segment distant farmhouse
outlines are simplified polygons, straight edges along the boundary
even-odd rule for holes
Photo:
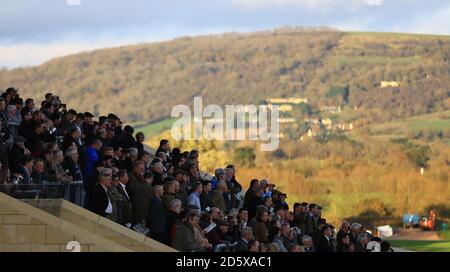
[[[288,104],[282,104],[284,105],[279,105],[279,111],[282,112],[291,112],[293,110],[293,106]],[[268,107],[271,111],[273,108],[273,104],[268,104]]]
[[[298,105],[302,103],[308,104],[308,99],[306,98],[272,98],[265,101],[270,104],[293,104]]]
[[[279,111],[282,112],[289,112],[293,111],[294,107],[294,105],[299,105],[303,103],[307,104],[308,103],[308,99],[304,98],[268,98],[270,99],[266,99],[266,101],[268,108],[272,110],[273,106],[273,105],[277,105],[279,107]]]
[[[396,87],[400,87],[400,82],[394,81],[382,81],[381,84],[381,88]]]
[[[322,112],[324,112],[332,114],[340,114],[341,112],[341,107],[339,106],[335,107],[337,106],[323,106],[321,109]]]

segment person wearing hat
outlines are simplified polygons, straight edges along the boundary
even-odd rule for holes
[[[230,223],[224,220],[220,220],[215,228],[209,232],[207,236],[208,240],[214,247],[218,245],[223,244],[229,245],[233,242],[232,240],[228,235],[229,230],[231,226]]]
[[[283,208],[284,209],[289,210],[289,206],[288,205],[285,201],[285,200],[287,197],[287,195],[286,194],[281,192],[278,190],[273,190],[272,193],[272,197],[274,206],[277,207],[279,206]]]
[[[95,126],[93,122],[93,119],[91,119],[95,116],[89,112],[85,112],[84,115],[84,119],[82,125],[81,124],[82,138],[86,141],[88,141],[94,138],[95,136]]]
[[[219,168],[215,170],[215,175],[211,180],[212,188],[212,192],[214,192],[216,190],[218,182],[222,180],[222,181],[226,181],[226,174],[224,169],[220,168]]]

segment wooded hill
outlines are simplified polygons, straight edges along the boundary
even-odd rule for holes
[[[87,52],[55,59],[36,67],[0,71],[0,89],[15,86],[24,97],[40,98],[49,91],[59,94],[69,107],[98,114],[117,113],[127,122],[146,123],[169,117],[172,106],[178,104],[192,104],[194,96],[203,96],[205,104],[232,104],[261,103],[265,98],[282,97],[306,97],[315,109],[327,105],[358,107],[358,117],[377,122],[450,109],[450,36],[440,36],[376,33],[348,33],[327,29],[284,28],[277,30],[243,34],[231,33],[220,35],[181,38],[166,42],[144,44]],[[400,88],[380,88],[381,81],[400,81]]]

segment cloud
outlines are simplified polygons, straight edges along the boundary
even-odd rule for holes
[[[98,49],[127,45],[145,42],[151,42],[165,40],[164,37],[159,37],[156,35],[144,37],[139,35],[133,36],[119,36],[116,34],[107,34],[93,38],[82,34],[70,34],[63,38],[45,42],[37,41],[14,42],[0,41],[0,67],[15,68],[25,66],[33,66],[41,64],[56,57],[60,57],[85,51],[90,51]]]
[[[385,0],[366,0],[367,5],[372,6],[378,6],[383,5],[384,1]]]
[[[353,10],[366,6],[379,6],[383,4],[385,0],[338,0],[340,1],[332,0],[232,0],[235,6],[249,9],[250,8],[261,8],[274,7],[297,6],[301,6],[313,11],[317,11],[319,10],[326,11],[331,10],[335,8],[343,8]]]
[[[32,40],[19,42],[5,39],[0,39],[0,68],[15,68],[25,66],[32,66],[39,65],[54,58],[99,49],[144,43],[166,41],[177,37],[191,35],[203,35],[227,32],[234,30],[230,28],[217,28],[211,27],[199,28],[193,30],[176,26],[166,26],[156,31],[145,27],[120,29],[103,33],[95,36],[89,33],[68,33],[61,37],[49,41],[45,40],[41,41]]]

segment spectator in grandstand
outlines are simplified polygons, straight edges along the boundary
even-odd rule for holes
[[[153,189],[153,196],[149,203],[147,221],[146,219],[147,226],[150,230],[150,237],[164,244],[168,239],[166,236],[166,218],[168,211],[165,210],[162,204],[163,187],[159,185],[155,185]]]
[[[47,142],[48,138],[49,138],[49,134],[47,130],[47,125],[45,121],[41,121],[36,123],[34,130],[31,131],[30,134],[25,136],[26,138],[25,146],[33,153],[37,148],[37,143],[38,141],[42,141]]]
[[[17,136],[14,141],[14,144],[9,154],[9,164],[10,170],[14,173],[18,173],[23,157],[30,154],[30,152],[24,145],[26,140],[25,138],[21,136]]]
[[[165,174],[164,173],[164,167],[162,163],[159,159],[155,159],[152,163],[152,172],[154,176],[154,184],[157,185],[164,185]]]
[[[74,181],[83,181],[83,177],[80,166],[79,166],[78,162],[79,156],[78,151],[75,147],[71,147],[66,150],[65,154],[65,158],[62,164],[63,168],[72,179]]]
[[[101,174],[99,177],[98,183],[95,186],[92,195],[91,201],[92,211],[97,214],[101,216],[106,217],[112,213],[113,211],[112,203],[107,193],[108,188],[111,183],[111,178],[109,175]]]
[[[343,221],[339,230],[336,236],[337,246],[340,247],[338,246],[342,243],[342,239],[343,239],[345,235],[349,234],[350,229],[350,225],[347,221]],[[350,243],[350,240],[349,240],[348,244]],[[348,239],[349,239],[351,238],[349,236]]]
[[[268,211],[261,211],[257,216],[257,223],[254,229],[255,238],[261,243],[263,243],[267,242],[268,238],[269,230],[268,226],[269,216],[267,212]]]
[[[150,176],[150,181],[146,181],[144,178],[144,165],[142,161],[136,161],[134,164],[133,171],[129,175],[129,180],[127,184],[127,192],[131,199],[134,217],[133,222],[135,224],[139,224],[143,226],[146,226],[145,222],[147,218],[150,201],[153,196],[153,188],[150,182],[152,178]]]
[[[89,112],[85,112],[84,115],[84,117],[82,125],[81,124],[82,138],[86,141],[84,142],[89,142],[93,140],[95,137],[95,126],[92,118],[95,116]]]
[[[284,244],[283,243],[283,239],[281,236],[281,231],[280,227],[276,226],[275,226],[271,228],[269,232],[269,241],[271,241],[276,244],[277,244],[279,252],[287,252],[287,250]]]
[[[56,175],[58,182],[71,182],[73,179],[73,177],[69,175],[63,167],[62,164],[64,157],[62,150],[58,150],[53,152],[53,155],[49,170],[50,174]]]
[[[200,176],[200,174],[197,163],[192,161],[187,161],[185,165],[185,169],[189,176],[189,179],[187,189],[190,190],[194,187],[196,183],[202,182],[202,180]]]
[[[306,252],[316,252],[316,250],[314,246],[314,243],[312,237],[308,236],[309,235],[304,235],[302,238],[302,243],[304,246],[305,253]]]
[[[223,244],[228,246],[233,242],[231,237],[229,237],[228,232],[230,228],[230,223],[224,220],[220,220],[217,226],[212,230],[208,233],[207,238],[208,236],[208,241],[214,246],[218,245]]]
[[[177,181],[173,178],[172,177],[168,177],[164,182],[164,194],[162,199],[162,203],[165,209],[168,211],[170,210],[170,204],[172,200],[176,199],[176,189],[179,185]]]
[[[21,136],[26,136],[30,130],[31,131],[33,129],[32,116],[32,112],[30,111],[26,108],[21,112],[22,120],[18,128],[17,134]]]
[[[100,141],[95,139],[90,142],[84,153],[85,155],[84,159],[83,176],[84,176],[86,180],[90,178],[91,177],[93,173],[94,165],[100,158],[99,153],[102,148],[102,145]]]
[[[355,245],[355,252],[367,252],[367,251],[366,247],[370,240],[369,235],[366,233],[362,233],[358,235],[357,241]]]
[[[358,236],[361,232],[362,225],[358,223],[353,223],[350,227],[350,241],[352,244],[356,244],[358,237]]]
[[[123,199],[123,221],[119,223],[129,228],[131,228],[132,225],[133,213],[132,207],[131,200],[127,191],[126,186],[129,180],[128,173],[124,170],[120,170],[117,174],[117,175],[119,179],[118,181],[119,183],[117,187],[118,192],[122,195]]]
[[[35,111],[34,110],[35,104],[33,99],[29,98],[25,100],[25,108],[31,112]]]
[[[286,193],[283,193],[277,190],[273,190],[272,193],[272,200],[275,207],[280,207],[285,210],[289,210],[289,207],[286,201],[287,195]]]
[[[171,162],[172,157],[171,154],[171,148],[168,140],[164,139],[163,138],[160,142],[160,144],[156,152],[156,154],[160,153],[161,152],[165,153],[168,161]]]
[[[19,116],[17,116],[17,109],[15,105],[10,105],[12,104],[8,105],[6,110],[8,122],[8,127],[11,133],[11,136],[14,138],[17,134],[18,126],[19,126],[21,122],[21,118],[19,114]]]
[[[320,252],[333,252],[335,251],[334,248],[332,241],[332,233],[331,229],[329,225],[326,225],[321,228],[322,237],[321,235],[319,239],[318,237],[317,246],[317,251]]]
[[[171,201],[170,205],[170,209],[167,214],[166,218],[165,231],[165,236],[167,239],[167,241],[163,242],[167,245],[172,245],[172,240],[175,235],[176,230],[177,228],[181,223],[180,219],[180,215],[182,211],[182,204],[180,200],[176,199],[175,199]]]
[[[252,228],[246,226],[242,228],[241,232],[241,236],[236,245],[235,250],[237,252],[248,252],[248,242],[254,239],[253,232]]]
[[[18,170],[17,174],[17,183],[20,184],[30,184],[32,183],[32,179],[31,174],[33,169],[34,161],[34,157],[31,155],[26,155],[22,158],[21,165]]]
[[[197,228],[199,221],[199,214],[193,213],[188,215],[186,221],[181,224],[177,229],[174,237],[172,246],[176,249],[183,252],[200,252],[208,250],[207,242],[201,242],[195,239],[195,233],[194,228]]]
[[[260,245],[258,241],[256,240],[250,240],[247,245],[248,245],[248,251],[251,252],[260,252]]]
[[[165,153],[164,152],[160,152],[156,154],[156,157],[159,158],[164,167],[167,168],[168,164],[167,163],[167,157]]]
[[[135,134],[136,142],[136,148],[137,148],[139,153],[145,152],[144,151],[144,146],[145,136],[143,132],[139,132]]]
[[[1,128],[2,139],[5,143],[10,140],[11,136],[12,137],[8,127],[8,118],[6,112],[7,104],[4,98],[2,97],[0,97],[0,119],[1,125],[0,130]]]
[[[197,207],[198,210],[202,210],[201,208],[200,199],[200,195],[203,191],[203,186],[201,183],[197,183],[193,189],[187,200],[187,205],[191,205],[192,206]]]
[[[80,141],[79,141],[81,137],[81,131],[79,127],[75,126],[69,126],[69,128],[67,131],[67,133],[63,140],[62,147],[62,151],[64,152],[69,148],[74,146],[75,145],[79,151],[80,147],[81,149]]]
[[[208,208],[208,207],[210,208],[214,206],[211,199],[210,193],[212,189],[212,186],[211,181],[204,181],[203,186],[203,191],[200,196],[201,209],[202,211]]]
[[[305,252],[304,248],[301,246],[297,244],[291,244],[288,249],[288,252]]]
[[[254,179],[250,181],[250,184],[245,194],[245,197],[243,206],[248,210],[249,214],[249,218],[252,219],[256,214],[256,206],[260,205],[262,201],[262,199],[257,200],[254,193],[260,190],[259,180],[255,179]]]
[[[222,180],[218,182],[217,188],[213,193],[211,197],[212,204],[216,207],[223,211],[227,211],[228,209],[228,207],[226,199],[224,195],[225,194],[227,193],[227,186],[225,181]]]
[[[226,173],[224,169],[220,168],[219,168],[215,170],[215,176],[213,177],[211,181],[212,187],[212,192],[214,192],[217,188],[218,183],[221,181],[227,181],[226,177]]]
[[[225,169],[225,174],[227,185],[227,187],[230,193],[231,201],[231,208],[235,208],[239,207],[240,201],[240,192],[242,191],[242,187],[240,183],[236,180],[236,169],[234,165],[228,165]]]
[[[306,234],[310,236],[311,236],[320,229],[318,229],[318,220],[320,219],[319,212],[319,205],[315,204],[316,203],[311,203],[309,206],[308,210],[309,210],[308,216],[306,220]]]
[[[32,182],[35,184],[42,184],[43,179],[44,167],[44,161],[41,159],[36,159],[34,163],[32,173],[31,172]]]
[[[188,189],[187,191],[188,183],[188,177],[186,173],[180,169],[178,169],[172,175],[178,183],[179,183],[180,187],[179,191],[176,194],[176,198],[180,200],[182,204],[182,207],[187,207],[188,203]]]
[[[108,171],[108,175],[112,176],[111,180],[111,184],[108,188],[107,192],[108,196],[111,201],[113,207],[112,212],[111,214],[106,217],[109,219],[117,223],[122,224],[123,224],[124,216],[124,207],[123,209],[124,200],[123,196],[120,194],[117,188],[119,187],[119,180],[118,176],[114,175],[113,171],[111,168],[110,175]],[[104,173],[106,173],[105,170]]]
[[[106,130],[106,134],[105,145],[114,149],[115,148],[119,146],[119,144],[117,139],[115,136],[115,132],[114,128],[107,128]]]
[[[337,252],[350,252],[350,248],[351,244],[350,241],[350,237],[348,233],[344,233],[344,234],[339,235],[339,237],[337,241]]]
[[[119,146],[123,148],[124,149],[133,148],[137,148],[137,143],[134,137],[133,138],[134,130],[131,126],[128,125],[124,127],[124,132],[122,140],[119,142]]]
[[[150,171],[151,163],[151,158],[150,153],[149,153],[145,151],[141,151],[138,156],[138,160],[142,161],[144,163],[145,169],[144,167],[145,172],[146,172]]]

